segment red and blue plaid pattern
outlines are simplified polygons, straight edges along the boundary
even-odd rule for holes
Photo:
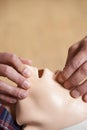
[[[0,130],[20,130],[23,128],[21,127],[20,127],[12,117],[10,113],[6,110],[2,104],[0,104]]]

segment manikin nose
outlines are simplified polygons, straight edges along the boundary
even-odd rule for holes
[[[44,71],[44,69],[41,69],[39,70],[38,71],[38,76],[40,79],[43,75]]]

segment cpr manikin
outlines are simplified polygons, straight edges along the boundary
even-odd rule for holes
[[[32,74],[31,78],[29,78],[29,82],[31,82],[31,88],[27,91],[29,91],[29,96],[26,98],[22,100],[19,100],[16,105],[16,120],[19,125],[24,125],[23,130],[60,130],[64,128],[80,122],[86,119],[87,117],[87,104],[82,101],[81,98],[75,99],[70,96],[69,91],[65,89],[55,81],[55,74],[49,70],[48,69],[44,69],[44,71],[41,77],[38,76],[38,69],[33,67],[29,67],[30,70],[31,68]]]

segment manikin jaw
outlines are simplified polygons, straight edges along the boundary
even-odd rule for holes
[[[87,117],[87,104],[83,102],[82,101],[79,97],[79,99],[74,99],[69,95],[69,91],[65,89],[61,86],[55,81],[55,76],[50,70],[46,69],[44,71],[41,77],[38,76],[38,69],[33,67],[29,67],[29,70],[30,68],[32,72],[32,76],[29,78],[29,82],[31,82],[31,88],[27,91],[29,91],[29,95],[27,98],[17,102],[16,113],[16,119],[18,124],[21,125],[25,125],[24,130],[59,130],[79,122],[83,120]]]

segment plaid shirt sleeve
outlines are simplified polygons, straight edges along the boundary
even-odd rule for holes
[[[20,127],[12,117],[10,113],[6,110],[2,104],[0,104],[0,130],[20,130],[23,128],[21,127]]]

